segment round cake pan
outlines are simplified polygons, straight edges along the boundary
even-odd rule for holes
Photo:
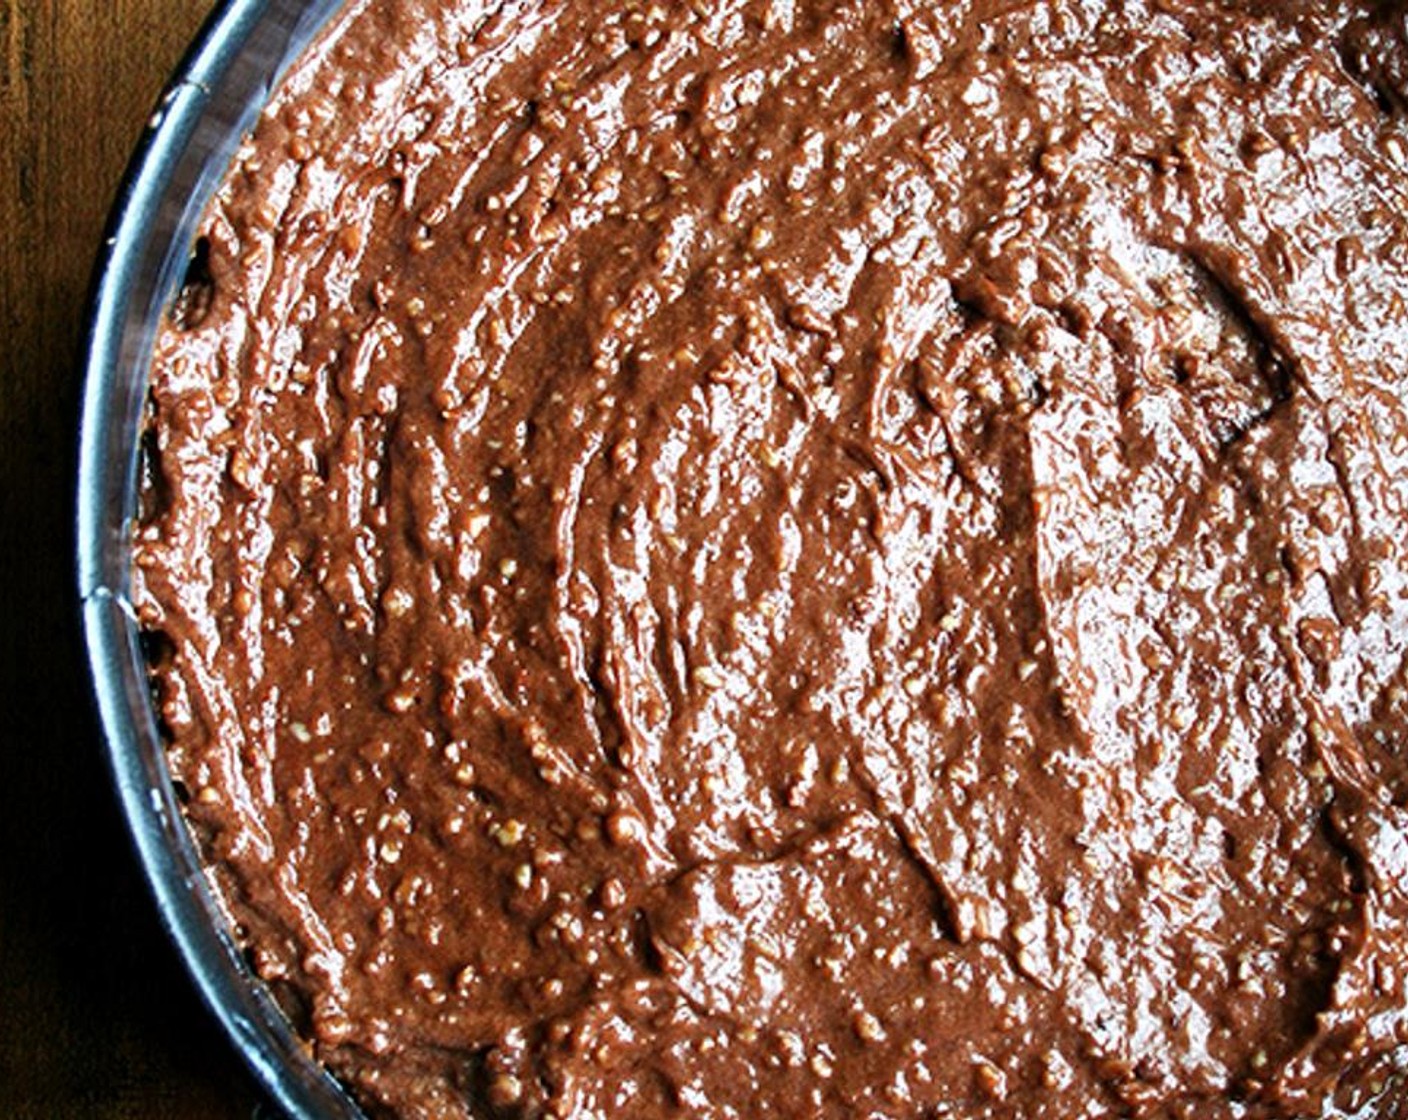
[[[77,578],[90,672],[115,788],[162,921],[202,997],[273,1101],[295,1120],[366,1120],[348,1093],[313,1057],[270,990],[253,972],[208,884],[170,773],[153,703],[140,631],[129,595],[132,540],[150,359],[159,324],[186,276],[197,225],[237,149],[284,73],[326,25],[345,0],[225,0],[209,19],[164,94],[133,159],[113,211],[98,264],[89,320],[77,483]],[[1367,1120],[1383,1104],[1371,1102],[1359,1115]]]
[[[115,786],[162,920],[206,1003],[274,1101],[293,1117],[349,1120],[363,1116],[348,1095],[311,1057],[267,988],[254,976],[210,891],[167,767],[129,593],[132,525],[136,509],[142,419],[152,344],[161,317],[185,276],[196,223],[222,179],[244,133],[251,127],[280,77],[338,8],[339,0],[233,0],[218,7],[186,56],[156,110],[125,178],[98,263],[89,323],[77,487],[77,573],[88,659]]]

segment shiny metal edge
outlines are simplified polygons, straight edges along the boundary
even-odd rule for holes
[[[344,1090],[311,1056],[264,984],[254,975],[229,930],[228,923],[209,888],[172,784],[149,690],[137,623],[128,598],[131,530],[135,509],[141,421],[151,349],[161,314],[180,284],[197,222],[228,169],[230,158],[288,67],[341,5],[340,0],[226,0],[208,19],[153,114],[124,178],[97,263],[89,308],[77,475],[77,580],[92,687],[115,789],[163,925],[207,1006],[274,1102],[298,1120],[361,1120],[363,1115]]]

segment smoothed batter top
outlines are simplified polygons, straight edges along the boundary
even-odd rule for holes
[[[1408,1116],[1391,1068],[1408,1035],[1408,48],[1397,0],[972,0],[722,0],[706,3],[352,1],[271,101],[203,222],[190,276],[157,343],[133,580],[174,767],[213,879],[254,962],[324,1060],[376,1116],[582,1120],[1179,1117]]]

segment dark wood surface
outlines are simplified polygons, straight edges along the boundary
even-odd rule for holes
[[[80,654],[72,560],[72,500],[83,314],[91,268],[115,188],[160,89],[211,6],[209,0],[0,0],[0,363],[0,603],[4,604],[0,768],[0,1116],[14,1120],[185,1118],[248,1120],[261,1107],[243,1066],[202,1007],[158,924],[108,786]]]

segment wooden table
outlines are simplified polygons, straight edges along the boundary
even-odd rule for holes
[[[0,737],[0,1116],[15,1120],[150,1118],[248,1119],[264,1110],[240,1061],[201,1006],[160,929],[109,789],[81,659],[72,560],[73,488],[82,324],[90,270],[116,185],[160,89],[209,9],[209,0],[0,0],[0,147],[0,573],[4,607],[2,675],[7,702]]]

